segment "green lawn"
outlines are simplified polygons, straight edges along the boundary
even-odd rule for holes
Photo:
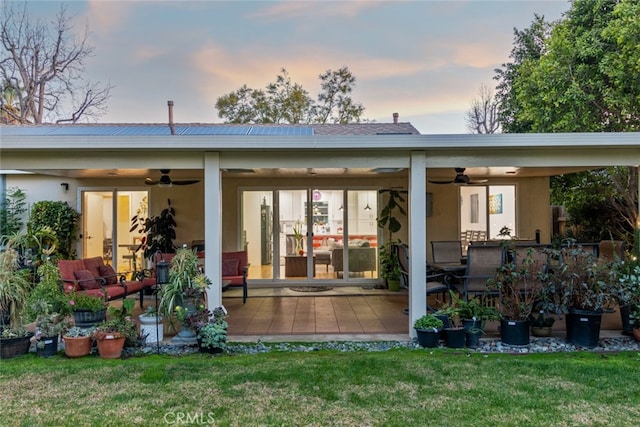
[[[640,353],[605,355],[591,353],[562,353],[519,356],[452,353],[445,350],[395,350],[375,353],[357,352],[342,353],[325,351],[302,353],[276,352],[256,355],[214,356],[199,354],[181,357],[148,356],[123,360],[104,360],[94,356],[70,360],[62,356],[44,359],[31,355],[0,361],[0,425],[103,426],[161,425],[314,426],[342,425],[429,426],[636,426],[640,424]]]

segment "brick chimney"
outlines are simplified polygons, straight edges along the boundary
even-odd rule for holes
[[[173,110],[174,102],[170,99],[167,103],[168,107],[169,121],[169,125],[171,132],[172,135],[175,135],[175,130],[173,114]]]
[[[395,112],[397,113],[393,113],[393,123],[396,124],[398,123],[399,115],[399,113]]]

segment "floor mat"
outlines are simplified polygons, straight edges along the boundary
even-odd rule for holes
[[[292,287],[288,288],[293,291],[300,292],[323,292],[328,291],[333,289],[333,287],[327,286],[303,286],[299,287]]]

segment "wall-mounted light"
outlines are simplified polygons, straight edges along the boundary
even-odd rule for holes
[[[69,189],[69,184],[65,182],[61,183],[60,186],[64,188],[64,191],[68,191]]]

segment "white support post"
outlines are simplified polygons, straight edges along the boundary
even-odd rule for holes
[[[427,257],[426,232],[426,156],[424,152],[416,151],[411,153],[408,200],[409,200],[409,215],[408,219],[409,231],[409,330],[411,338],[416,336],[413,326],[415,321],[426,313],[426,261]]]
[[[215,152],[205,152],[204,157],[204,199],[205,257],[205,273],[212,280],[212,285],[207,292],[207,306],[211,311],[222,304],[222,270],[221,266],[222,250],[222,190],[221,175],[219,153]]]

